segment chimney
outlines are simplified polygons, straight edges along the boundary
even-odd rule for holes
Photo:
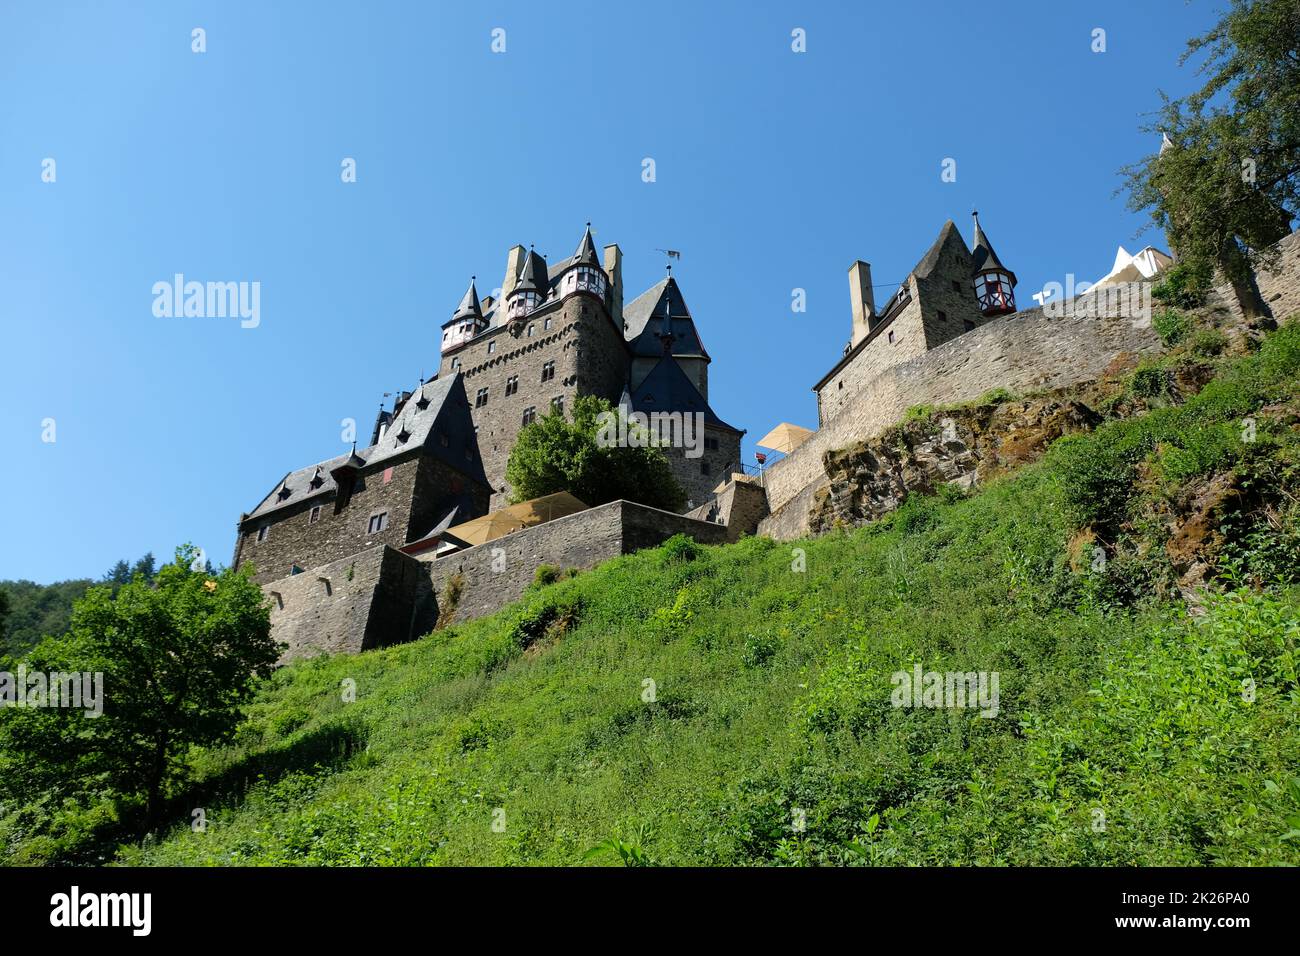
[[[867,335],[871,323],[875,317],[875,308],[870,263],[857,259],[849,269],[849,277],[852,311],[852,333],[851,344],[855,346]]]
[[[501,287],[501,296],[503,301],[517,283],[524,259],[528,251],[521,245],[516,245],[509,249],[506,272]]]
[[[604,247],[604,270],[608,277],[610,285],[610,301],[609,310],[617,328],[622,329],[623,321],[623,288],[621,274],[621,251],[617,244],[612,244]]]

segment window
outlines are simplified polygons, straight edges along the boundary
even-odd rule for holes
[[[269,535],[269,524],[266,524],[259,527],[256,540],[259,542],[265,541]]]
[[[475,407],[477,408],[485,406],[488,401],[488,387],[484,387],[477,390],[475,401]]]
[[[387,512],[381,512],[370,516],[369,520],[368,533],[374,534],[384,530],[387,526]]]
[[[450,368],[453,370],[459,369],[460,365],[460,357],[452,357]]]
[[[322,511],[322,507],[318,505],[311,508],[309,516],[309,524],[314,524],[319,520]]]
[[[505,390],[505,395],[508,396],[515,394],[518,390],[518,376],[512,376],[507,379]]]
[[[563,396],[552,398],[551,403],[551,409],[562,414],[564,410],[564,401]]]
[[[718,438],[706,436],[704,440],[704,445],[707,450],[718,450],[720,446]]]
[[[495,353],[495,347],[496,343],[495,340],[488,343],[487,352],[489,355]]]
[[[552,318],[547,316],[544,320],[544,330],[549,330],[552,325]]]
[[[895,343],[895,333],[892,329],[888,333],[888,342],[892,344]]]
[[[939,309],[938,313],[938,321],[941,323],[947,323],[947,316],[945,312]]]
[[[295,563],[291,565],[289,573],[291,576],[303,573],[304,569]]]
[[[536,418],[536,408],[532,406],[525,408],[522,418],[522,425],[526,426],[532,423]]]
[[[531,323],[527,326],[527,331],[526,333],[527,337],[533,337],[535,330],[535,325]]]
[[[553,360],[546,362],[543,366],[541,376],[541,382],[545,383],[555,378],[555,363]]]
[[[541,298],[537,292],[528,291],[512,295],[508,305],[508,317],[515,318],[524,316],[535,310],[540,304]]]
[[[978,303],[982,312],[999,314],[1016,310],[1010,275],[1003,272],[995,271],[977,276],[975,282],[975,290]]]

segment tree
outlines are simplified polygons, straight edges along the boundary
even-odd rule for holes
[[[655,447],[604,446],[596,439],[601,430],[601,414],[615,411],[607,401],[593,396],[579,396],[574,403],[572,420],[556,410],[522,429],[507,464],[506,476],[517,502],[565,490],[592,506],[621,498],[675,511],[685,502],[685,493],[675,479],[663,451]]]
[[[5,621],[9,612],[9,598],[7,593],[4,589],[0,588],[0,654],[5,646]]]
[[[114,566],[106,573],[103,579],[104,583],[110,583],[120,585],[124,585],[130,582],[131,576],[131,565],[124,559],[116,562]]]
[[[1206,59],[1197,72],[1207,78],[1201,88],[1181,100],[1166,100],[1156,120],[1144,127],[1147,132],[1167,134],[1170,146],[1125,169],[1130,209],[1150,212],[1154,221],[1165,230],[1178,260],[1195,268],[1213,267],[1222,271],[1246,316],[1267,314],[1251,275],[1260,266],[1272,266],[1276,253],[1269,248],[1287,234],[1300,206],[1300,4],[1293,0],[1232,0],[1231,8],[1209,33],[1189,41],[1181,63],[1203,53]]]
[[[138,560],[131,570],[131,577],[133,580],[136,575],[141,575],[145,580],[148,583],[153,581],[156,573],[156,564],[154,556],[151,552],[147,552],[143,557]]]
[[[248,700],[258,679],[270,675],[280,650],[270,637],[269,605],[247,569],[223,571],[215,577],[189,569],[197,551],[188,545],[177,548],[175,560],[158,571],[152,588],[141,575],[115,591],[107,585],[93,587],[74,606],[71,629],[65,636],[45,638],[25,659],[27,673],[102,674],[102,715],[87,716],[85,707],[3,708],[0,712],[0,792],[29,801],[49,795],[70,796],[104,792],[144,801],[148,827],[159,824],[168,786],[180,776],[184,756],[192,745],[210,745],[230,738],[240,718],[240,706]]]

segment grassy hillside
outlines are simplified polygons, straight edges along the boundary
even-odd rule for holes
[[[1300,526],[1295,505],[1300,327],[1288,325],[1249,358],[1215,361],[1216,378],[1190,401],[1162,399],[1161,367],[1139,368],[1123,401],[1143,402],[1147,412],[1059,442],[1043,461],[967,497],[913,498],[894,516],[865,528],[787,545],[751,538],[730,547],[701,547],[681,539],[542,587],[502,613],[387,650],[283,668],[259,696],[233,747],[193,755],[199,786],[175,799],[176,827],[159,840],[102,849],[125,864],[1032,864],[1300,864],[1300,689],[1296,674],[1300,621]],[[1189,488],[1226,475],[1247,492],[1220,536],[1211,576],[1229,583],[1193,618],[1180,598],[1165,546]],[[999,713],[989,720],[973,710],[892,708],[890,674],[923,669],[999,672]],[[67,858],[111,832],[109,808],[93,823],[36,828],[34,812],[11,814],[0,830],[14,861]],[[1106,561],[1080,560],[1080,542],[1100,542]],[[193,807],[205,808],[207,832],[189,828]]]

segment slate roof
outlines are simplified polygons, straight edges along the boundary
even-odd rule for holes
[[[1002,265],[980,225],[976,214],[974,229],[973,268],[972,272],[976,274],[984,271],[999,270],[1010,274],[1014,284],[1015,280],[1014,273]]]
[[[287,474],[247,517],[261,517],[309,499],[327,495],[338,490],[332,473],[355,458],[354,466],[367,471],[417,449],[444,462],[469,478],[488,484],[477,448],[471,461],[463,454],[467,445],[474,445],[474,431],[461,374],[429,381],[414,392],[396,412],[380,440],[368,448],[310,465]],[[288,489],[289,495],[282,498],[281,489]],[[447,438],[446,446],[441,439],[444,434]]]
[[[673,277],[667,276],[624,307],[625,338],[635,356],[655,356],[664,354],[663,343],[661,337],[669,328],[674,337],[671,354],[679,357],[698,356],[709,358],[678,285]]]
[[[468,318],[481,320],[483,315],[479,299],[476,290],[474,278],[472,276],[470,284],[457,309],[451,318],[443,327]]]
[[[723,421],[717,416],[674,358],[664,355],[630,397],[632,410],[640,412],[703,412],[707,425],[724,428],[743,435],[743,431]]]

